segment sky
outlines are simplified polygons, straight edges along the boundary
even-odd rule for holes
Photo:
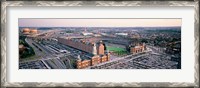
[[[19,27],[162,27],[177,26],[181,26],[182,22],[181,23],[181,19],[48,19],[40,18],[42,19],[30,18],[20,18],[18,21]]]

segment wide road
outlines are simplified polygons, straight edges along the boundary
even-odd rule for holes
[[[38,56],[43,56],[43,52],[39,50],[36,46],[33,45],[33,41],[30,40],[32,39],[26,38],[25,40],[28,44],[29,45],[32,47],[37,57]]]
[[[27,58],[25,59],[20,59],[19,63],[20,61],[20,63],[25,62],[31,61],[35,61],[39,59],[43,59],[41,58],[45,55],[44,52],[40,51],[37,47],[32,44],[34,42],[30,41],[31,40],[27,38],[26,37],[25,42],[29,43],[27,44],[30,45],[33,49],[35,53],[35,55]]]

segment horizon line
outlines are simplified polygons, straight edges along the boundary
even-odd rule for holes
[[[181,26],[135,26],[135,29],[136,27],[181,27]],[[114,27],[114,28],[128,28],[128,27]],[[65,27],[65,26],[55,26],[55,27]],[[69,26],[69,27],[76,27],[76,26]],[[85,28],[92,28],[92,27],[85,27]],[[21,26],[21,27],[27,27],[27,26]],[[41,27],[47,27],[47,26],[41,26]],[[33,26],[29,26],[29,27],[33,27]],[[103,27],[99,27],[99,28],[103,28]],[[111,27],[107,27],[107,28],[111,28]],[[83,27],[83,26],[80,26],[80,27]],[[35,27],[35,28],[38,28],[38,27]],[[134,28],[133,26],[132,28]],[[77,27],[79,27],[77,26]],[[130,27],[129,27],[130,28]]]

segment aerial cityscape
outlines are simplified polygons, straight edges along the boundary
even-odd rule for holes
[[[27,19],[19,19],[19,69],[181,69],[181,19],[32,19],[25,18]]]

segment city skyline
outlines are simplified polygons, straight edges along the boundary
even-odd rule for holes
[[[177,26],[181,26],[181,23],[182,25],[181,19],[57,19],[59,18],[53,19],[49,19],[41,18],[43,19],[37,18],[23,18],[19,19],[19,27],[168,27]]]

